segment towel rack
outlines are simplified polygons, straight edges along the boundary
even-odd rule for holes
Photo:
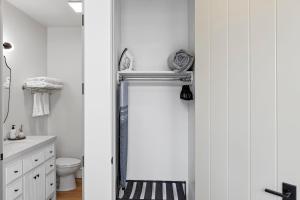
[[[28,87],[24,84],[23,86],[22,84],[22,90],[30,90],[32,94],[33,93],[35,92],[46,93],[51,93],[53,91],[60,90],[63,88],[48,88],[44,87],[46,88],[38,87]]]
[[[119,71],[118,74],[118,82],[123,81],[165,81],[169,82],[170,81],[174,81],[179,82],[183,84],[192,84],[193,82],[193,72],[191,71],[183,72],[179,73],[171,71]]]

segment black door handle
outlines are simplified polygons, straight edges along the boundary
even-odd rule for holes
[[[278,196],[282,198],[282,200],[294,200],[298,199],[296,197],[297,189],[295,185],[287,184],[288,183],[283,183],[282,186],[282,193],[269,189],[267,189],[263,190],[267,193],[272,194]]]
[[[279,192],[268,189],[265,189],[265,192],[275,195],[281,197],[285,200],[289,200],[289,199],[291,195],[291,193],[287,193],[283,194],[284,193],[279,193]]]

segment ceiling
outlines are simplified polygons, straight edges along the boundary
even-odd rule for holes
[[[81,14],[77,13],[76,14],[68,4],[68,0],[5,0],[15,6],[17,8],[25,13],[40,23],[46,26],[80,26],[81,24]]]

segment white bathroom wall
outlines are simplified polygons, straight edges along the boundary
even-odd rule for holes
[[[81,88],[82,80],[82,31],[81,27],[49,27],[47,34],[47,75],[50,77],[55,77],[60,79],[64,82],[64,86],[63,90],[51,94],[50,102],[51,112],[48,119],[48,126],[49,134],[57,136],[57,155],[59,156],[81,158],[83,154],[83,106],[83,100]]]
[[[23,123],[25,134],[30,135],[39,135],[47,133],[47,117],[36,118],[32,118],[32,94],[28,91],[23,91],[21,88],[26,78],[36,76],[46,75],[46,52],[47,28],[40,24],[10,4],[3,0],[3,36],[4,40],[12,43],[14,47],[13,51],[9,52],[5,51],[3,55],[6,55],[8,64],[12,67],[12,76],[11,99],[10,112],[8,120],[5,124],[5,128],[10,128],[12,124],[21,125]],[[8,90],[3,90],[3,115],[5,115],[8,94]],[[4,77],[8,77],[8,69],[3,67]]]
[[[155,0],[148,1],[140,0],[121,0],[121,24],[121,50],[128,48],[132,52],[136,59],[136,70],[168,70],[167,61],[168,56],[173,52],[181,48],[186,49],[188,48],[189,40],[188,5],[187,0],[163,0],[165,1]]]
[[[189,105],[184,101],[180,99],[181,86],[169,84],[161,83],[156,84],[152,83],[144,84],[140,82],[137,84],[130,84],[129,89],[129,131],[128,164],[128,179],[155,180],[188,180],[188,164],[189,158],[188,154],[189,150],[188,146],[189,132]],[[137,71],[156,71],[169,70],[167,63],[168,56],[174,51],[182,48],[188,50],[191,37],[189,30],[190,26],[189,21],[188,0],[167,0],[163,1],[155,0],[151,1],[129,0],[116,1],[120,4],[120,16],[116,15],[121,20],[120,25],[120,45],[115,45],[115,48],[119,48],[120,53],[125,47],[130,50],[135,57]]]
[[[157,84],[156,86],[144,84],[135,84],[133,83],[129,85],[129,126],[128,159],[128,179],[141,180],[187,180],[188,164],[188,104],[179,98],[181,87]]]

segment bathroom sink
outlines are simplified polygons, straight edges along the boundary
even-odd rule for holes
[[[7,149],[15,147],[13,148],[23,147],[21,146],[26,146],[27,143],[23,142],[24,143],[18,142],[4,142],[4,148],[6,149],[7,147]]]
[[[34,142],[33,141],[27,140],[26,142],[26,138],[25,140],[15,141],[4,141],[4,149],[17,148],[24,147],[22,146],[27,146],[29,142],[30,143]]]
[[[56,137],[52,136],[27,136],[27,138],[23,140],[13,140],[15,141],[8,140],[4,141],[3,145],[4,159],[5,159],[7,163],[9,159],[13,159],[14,156],[19,156],[29,151],[31,151],[39,145],[44,144],[42,143],[47,143],[50,141],[54,141]]]
[[[12,141],[8,140],[4,141],[4,153],[7,154],[12,154],[18,151],[21,151],[27,147],[30,146],[35,143],[35,141],[30,139],[23,139],[25,140],[20,140]]]
[[[25,144],[34,142],[34,140],[30,139],[26,139],[28,138],[21,140],[8,140],[4,141],[4,145],[15,144]]]

